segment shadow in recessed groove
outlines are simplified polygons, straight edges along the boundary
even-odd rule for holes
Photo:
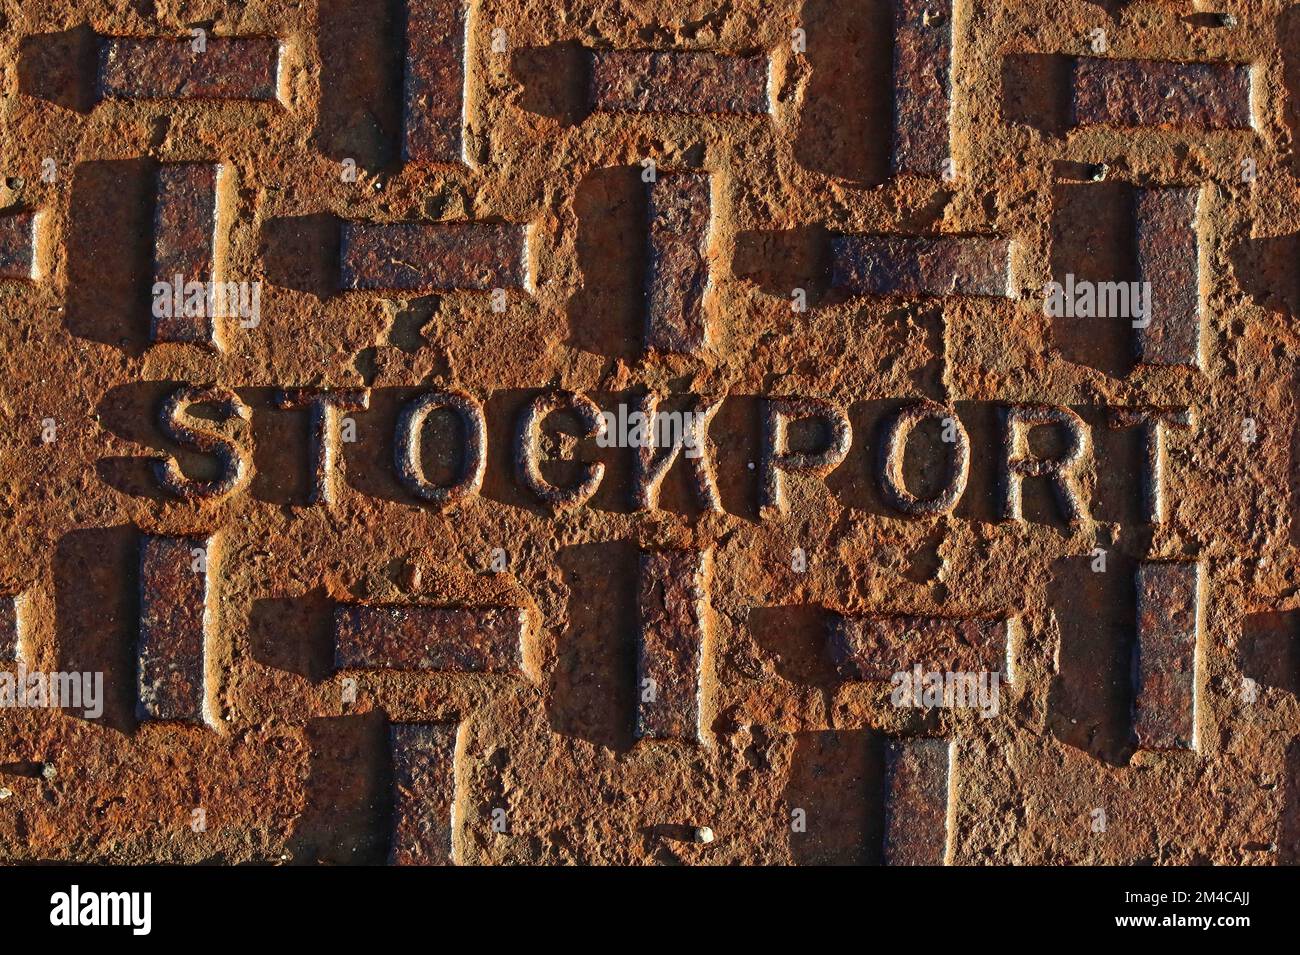
[[[1284,778],[1285,793],[1278,834],[1278,865],[1294,865],[1300,862],[1300,739],[1292,742],[1287,751]]]
[[[295,864],[357,864],[380,865],[386,861],[392,825],[392,770],[387,721],[380,710],[358,715],[313,719],[307,724],[306,736],[311,749],[311,767],[306,786],[307,804],[288,842]]]
[[[372,173],[394,165],[401,155],[402,123],[401,108],[405,42],[405,4],[394,0],[332,0],[319,4],[318,49],[321,66],[321,99],[314,139],[321,153],[340,162],[349,158]]]
[[[581,122],[590,111],[590,52],[572,40],[541,47],[524,48],[511,55],[511,73],[523,87],[517,105],[530,112],[548,117],[568,126]]]
[[[805,603],[780,606],[756,606],[750,611],[748,625],[755,642],[774,660],[778,674],[784,679],[795,683],[816,686],[830,692],[842,682],[831,659],[827,644],[829,613],[822,607]]]
[[[868,186],[882,184],[888,176],[892,133],[892,92],[893,16],[889,0],[809,0],[804,5],[800,20],[806,32],[806,57],[812,68],[795,143],[795,159],[806,168]]]
[[[1136,632],[1136,606],[1135,563],[1113,548],[1108,554],[1105,572],[1093,572],[1091,557],[1066,557],[1054,563],[1048,601],[1060,629],[1058,671],[1051,684],[1048,701],[1048,725],[1057,739],[1111,765],[1126,765],[1136,748],[1130,724],[1133,700],[1132,669]]]
[[[91,161],[77,166],[71,184],[70,219],[78,225],[68,234],[68,295],[65,322],[70,333],[76,337],[117,346],[136,356],[148,348],[151,328],[151,289],[153,269],[153,227],[156,163],[147,159]]]
[[[1132,282],[1138,279],[1133,188],[1123,183],[1102,182],[1098,183],[1057,183],[1053,188],[1053,216],[1050,260],[1052,280],[1065,286],[1071,274],[1075,282]],[[1064,315],[1051,317],[1052,340],[1068,361],[1091,367],[1117,378],[1127,375],[1134,365],[1135,334],[1130,319],[1119,317],[1075,317]]]
[[[1278,316],[1279,320],[1289,321],[1289,316],[1300,310],[1300,285],[1295,264],[1300,253],[1300,235],[1290,234],[1246,238],[1230,248],[1228,253],[1237,282],[1256,305],[1273,312],[1284,313],[1286,317]]]
[[[39,99],[79,113],[89,113],[95,105],[95,87],[100,39],[87,23],[62,32],[27,36],[20,41],[17,67],[19,93]]]
[[[552,671],[548,710],[550,725],[558,734],[576,737],[617,752],[628,750],[633,743],[635,663],[633,634],[637,625],[636,589],[639,570],[637,549],[628,541],[613,541],[563,547],[557,560],[570,590],[567,625],[556,636],[556,660]]]
[[[794,289],[801,288],[806,292],[808,308],[819,306],[829,290],[831,272],[830,233],[820,225],[784,230],[757,230],[742,232],[737,235],[732,270],[736,277],[756,283],[764,293],[790,300]]]
[[[54,553],[55,611],[55,634],[60,672],[103,673],[103,714],[92,722],[129,734],[138,726],[136,714],[136,672],[135,649],[138,637],[139,597],[139,532],[131,526],[74,530],[61,537]]]
[[[334,673],[333,618],[335,602],[321,586],[296,596],[263,597],[253,600],[248,623],[248,638],[253,659],[266,666],[300,675],[314,682],[322,682]]]
[[[260,238],[259,251],[268,281],[273,285],[308,293],[323,301],[338,292],[340,279],[339,254],[342,222],[336,217],[326,213],[273,218],[266,222]]]
[[[795,751],[784,796],[792,857],[798,865],[879,865],[883,859],[884,777],[883,738],[867,730],[833,730],[797,734]],[[794,824],[797,820],[803,823],[802,833]]]
[[[1001,118],[1008,124],[1030,126],[1047,135],[1063,135],[1071,122],[1071,99],[1070,84],[1074,59],[1063,54],[1010,54],[1002,60]]]
[[[577,255],[582,285],[568,301],[567,310],[571,344],[578,349],[606,356],[634,359],[642,352],[645,309],[644,287],[647,250],[647,186],[642,181],[637,167],[610,167],[593,170],[578,184],[573,206],[578,225]]]
[[[1300,611],[1282,611],[1250,614],[1244,618],[1240,654],[1241,667],[1244,675],[1267,687],[1277,688],[1293,694],[1300,694]]]

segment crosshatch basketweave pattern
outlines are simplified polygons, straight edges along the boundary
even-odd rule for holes
[[[1225,3],[950,0],[659,2],[476,0],[140,3],[3,2],[0,194],[0,859],[112,862],[508,863],[1289,863],[1300,855],[1300,569],[1295,492],[1300,5],[1270,0]]]

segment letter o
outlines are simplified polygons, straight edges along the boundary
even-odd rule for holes
[[[399,414],[395,438],[395,465],[399,481],[415,495],[440,506],[459,503],[477,494],[484,478],[486,458],[486,423],[482,407],[474,398],[458,390],[427,393],[405,405]],[[458,477],[454,484],[443,486],[433,484],[425,478],[421,464],[421,430],[428,416],[435,411],[445,409],[454,412],[464,427],[464,452]]]
[[[945,515],[953,510],[964,492],[969,477],[970,445],[968,434],[954,411],[933,401],[925,401],[900,408],[886,424],[880,449],[879,485],[888,505],[903,513],[915,516]],[[908,439],[913,429],[927,417],[951,421],[954,427],[953,464],[946,486],[934,498],[920,499],[906,488],[903,471],[904,457]]]

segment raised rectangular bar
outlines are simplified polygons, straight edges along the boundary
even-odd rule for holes
[[[393,824],[389,860],[392,865],[449,865],[455,863],[455,831],[457,824],[456,765],[460,731],[460,724],[395,724],[390,727],[390,742],[393,764]]]
[[[1201,366],[1202,310],[1199,269],[1199,242],[1197,228],[1199,188],[1138,188],[1135,199],[1136,238],[1139,280],[1150,283],[1149,311],[1146,327],[1136,326],[1136,351],[1139,361],[1151,364]]]
[[[889,865],[944,865],[947,856],[952,742],[944,739],[915,739],[888,742],[886,748],[886,776],[884,810],[884,864]]]
[[[120,99],[218,99],[268,101],[276,99],[281,41],[271,37],[218,37],[204,36],[201,51],[196,49],[197,41],[190,37],[108,37],[103,39],[100,51],[98,87],[101,97]]]
[[[1076,126],[1105,125],[1125,127],[1166,126],[1211,129],[1246,129],[1252,126],[1250,99],[1250,67],[1246,64],[1115,59],[1086,57],[1075,60],[1073,75],[1073,113]]]
[[[952,0],[893,0],[894,30],[893,90],[894,146],[891,162],[893,171],[939,176],[950,151]]]
[[[205,163],[165,163],[158,168],[154,226],[154,283],[152,293],[152,340],[156,342],[182,342],[215,344],[215,327],[208,292],[215,281],[215,236],[217,183],[220,172],[220,165]],[[203,307],[196,308],[193,296],[186,290],[198,290],[203,297]]]
[[[1137,571],[1137,681],[1134,706],[1134,726],[1140,749],[1195,749],[1197,744],[1195,724],[1196,662],[1201,612],[1201,569],[1199,563],[1175,562],[1148,562],[1140,565]]]
[[[926,672],[1000,672],[1004,681],[1011,682],[1009,654],[1012,620],[1005,618],[971,618],[879,615],[853,616],[836,615],[829,625],[829,643],[831,656],[842,679],[856,681],[887,681],[896,673],[909,671],[918,664]]]
[[[640,563],[638,598],[639,621],[636,688],[638,703],[635,732],[638,739],[673,739],[691,742],[706,742],[709,737],[704,718],[703,670],[708,634],[707,623],[710,556],[706,550],[668,550],[642,553]]]
[[[36,213],[29,211],[20,211],[0,215],[0,280],[11,279],[30,281],[35,278],[35,235]]]
[[[664,172],[649,187],[648,209],[649,225],[649,256],[646,279],[647,310],[645,338],[647,348],[686,354],[698,352],[709,340],[703,304],[709,281],[708,249],[711,213],[710,179],[708,173]]]
[[[768,64],[766,56],[731,56],[708,51],[597,51],[592,56],[591,87],[593,108],[598,111],[649,113],[760,115],[770,112],[767,84]]]
[[[213,559],[212,538],[144,536],[140,548],[140,617],[137,672],[140,716],[144,718],[202,723],[208,720],[205,685],[205,654],[210,619],[209,580]]]
[[[463,155],[463,117],[465,93],[465,53],[468,4],[463,0],[406,0],[406,55],[403,85],[404,161],[444,164],[461,162]]]
[[[0,663],[25,662],[25,648],[23,644],[25,608],[25,598],[21,595],[0,595]]]
[[[383,290],[387,291],[488,290],[496,288],[522,288],[526,286],[525,235],[523,227],[511,224],[471,222],[431,222],[393,223],[345,222],[341,231],[341,288],[348,290]]]
[[[936,296],[964,295],[1010,297],[1014,294],[1010,271],[1010,239],[992,236],[948,236],[926,237],[875,235],[836,235],[831,240],[833,286],[854,295],[891,295]]]
[[[527,624],[526,612],[522,608],[494,606],[451,607],[422,605],[351,605],[339,605],[335,610],[335,664],[339,668],[422,670],[461,673],[526,673],[524,646]]]

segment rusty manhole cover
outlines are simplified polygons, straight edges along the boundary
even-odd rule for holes
[[[1281,864],[1300,854],[1296,443],[1297,8],[1243,1],[1222,16],[1175,3],[864,0],[698,4],[431,0],[164,4],[41,1],[3,4],[1,226],[0,858],[10,862],[1176,864]]]

